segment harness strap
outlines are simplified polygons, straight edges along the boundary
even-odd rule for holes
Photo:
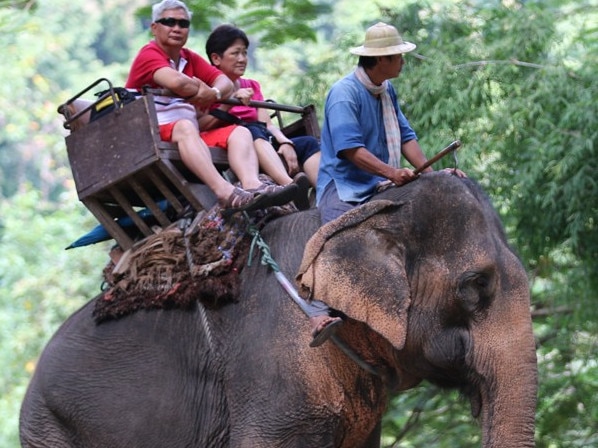
[[[220,120],[228,123],[242,125],[246,123],[236,116],[226,111],[219,109],[212,109],[209,114]]]

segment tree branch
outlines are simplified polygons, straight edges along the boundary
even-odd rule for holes
[[[545,317],[557,314],[570,314],[574,311],[569,307],[562,306],[554,308],[544,308],[531,311],[532,318],[541,317]]]
[[[526,67],[540,69],[545,68],[545,66],[537,64],[521,61],[513,58],[508,60],[493,60],[475,61],[457,65],[453,67],[457,69],[475,66],[497,65],[504,64],[509,64]]]

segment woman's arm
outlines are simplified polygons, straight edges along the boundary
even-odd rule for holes
[[[299,172],[300,168],[294,144],[289,138],[285,136],[283,132],[272,122],[269,110],[261,107],[258,111],[258,120],[266,123],[267,128],[279,145],[277,152],[283,158],[286,163],[288,172],[291,176]]]

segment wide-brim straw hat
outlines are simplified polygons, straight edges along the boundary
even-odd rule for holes
[[[412,43],[403,41],[403,40],[395,27],[382,22],[380,22],[367,29],[365,41],[362,46],[351,48],[350,53],[361,56],[383,56],[407,53],[415,49],[416,45]]]

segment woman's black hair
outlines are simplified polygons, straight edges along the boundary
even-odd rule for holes
[[[225,24],[217,27],[212,31],[207,40],[205,48],[206,50],[206,55],[212,64],[211,54],[215,53],[222,57],[224,53],[237,39],[241,39],[247,48],[249,47],[249,40],[244,31],[232,25]]]

